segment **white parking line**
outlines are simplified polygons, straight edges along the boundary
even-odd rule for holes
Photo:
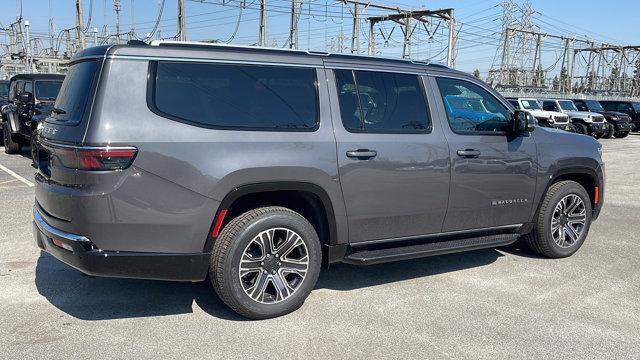
[[[0,164],[0,169],[4,171],[13,177],[20,181],[24,183],[28,186],[30,187],[34,187],[36,185],[30,181],[19,175],[11,170]]]

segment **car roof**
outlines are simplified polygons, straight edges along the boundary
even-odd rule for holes
[[[31,80],[60,80],[60,81],[64,80],[65,75],[57,74],[36,73],[32,73],[30,74],[19,74],[12,77],[11,80],[12,81],[20,79]]]
[[[84,57],[110,57],[131,56],[156,57],[171,53],[172,57],[192,57],[203,58],[221,55],[240,54],[245,58],[252,56],[283,56],[289,60],[298,59],[321,59],[325,61],[346,62],[361,62],[369,64],[409,66],[417,66],[469,75],[452,69],[445,65],[437,62],[363,55],[357,54],[348,54],[332,53],[320,51],[288,49],[268,47],[245,46],[215,43],[180,41],[153,41],[150,45],[140,41],[131,41],[124,45],[99,46],[85,49],[77,53],[70,61],[74,62]]]

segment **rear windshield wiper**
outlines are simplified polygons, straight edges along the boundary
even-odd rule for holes
[[[58,114],[66,114],[66,111],[65,110],[54,107],[52,110],[53,113]]]

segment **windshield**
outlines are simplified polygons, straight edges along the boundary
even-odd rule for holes
[[[70,122],[75,125],[82,120],[88,99],[91,95],[90,92],[97,66],[97,61],[86,61],[72,65],[69,69],[61,88],[57,99],[55,103],[52,118],[59,121]]]
[[[509,103],[513,105],[516,109],[520,109],[520,106],[517,100],[508,100]]]
[[[636,112],[640,112],[640,102],[635,102],[631,104],[634,106],[633,107]]]
[[[5,98],[8,96],[9,84],[5,82],[1,83],[0,84],[0,98]]]
[[[55,100],[63,82],[55,81],[36,81],[35,86],[35,98],[39,100],[51,100],[51,101]]]
[[[604,109],[598,101],[592,100],[586,100],[584,101],[590,111],[604,111]]]
[[[561,108],[562,109],[568,111],[577,111],[577,109],[572,101],[568,100],[560,100],[558,102]]]
[[[524,100],[520,100],[524,109],[529,110],[541,110],[541,108],[539,104],[536,100],[530,99],[522,99]]]

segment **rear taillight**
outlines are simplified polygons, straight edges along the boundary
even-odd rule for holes
[[[79,170],[94,171],[121,170],[125,169],[131,165],[137,153],[137,149],[132,147],[121,148],[99,147],[71,147],[67,148],[56,148],[53,153],[55,158],[59,160],[62,166]]]

